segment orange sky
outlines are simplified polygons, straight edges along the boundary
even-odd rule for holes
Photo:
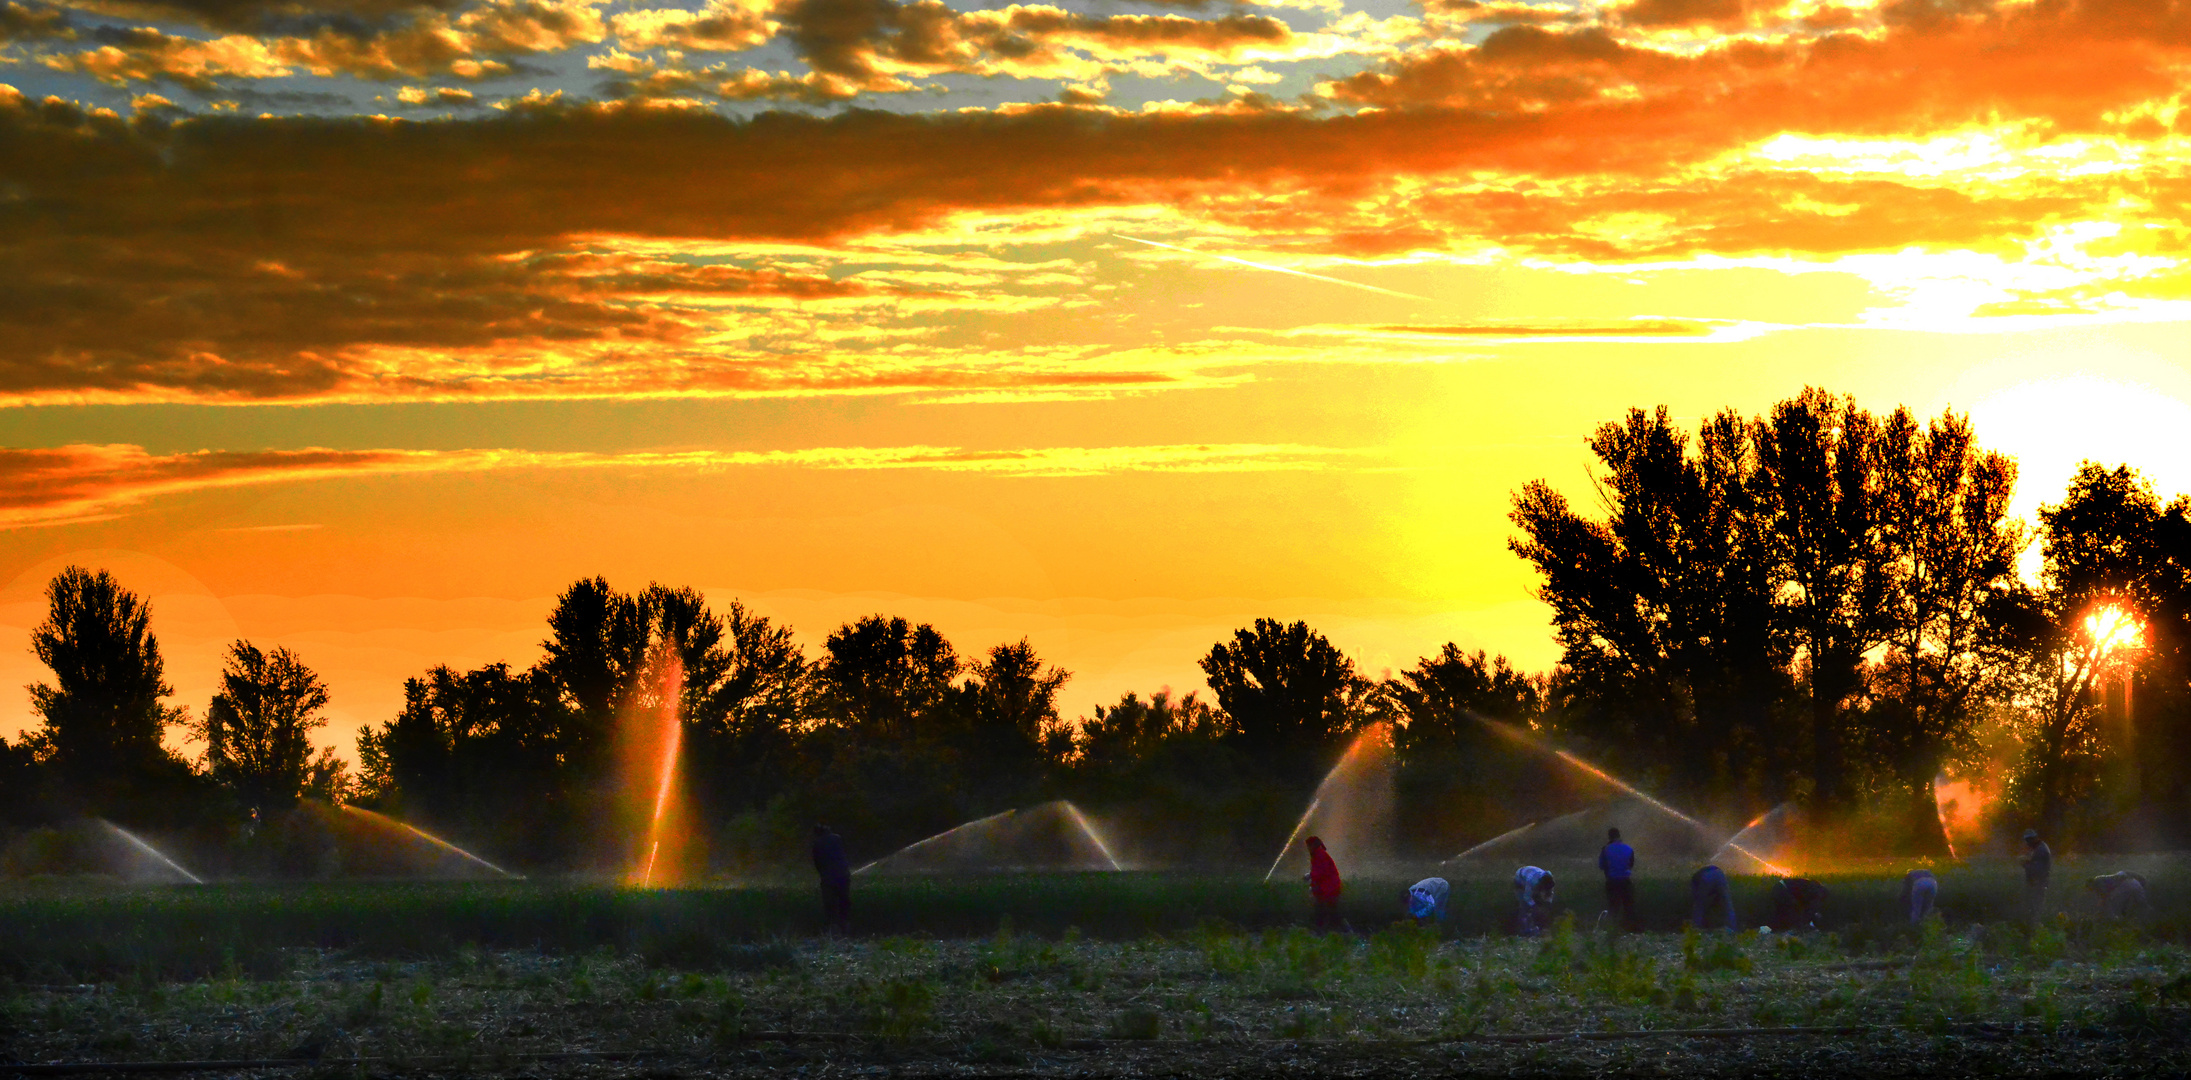
[[[997,7],[915,0],[0,0],[0,375],[0,641],[25,641],[43,581],[69,560],[108,567],[151,596],[181,704],[202,710],[226,640],[291,645],[331,683],[335,742],[393,714],[404,678],[433,665],[533,660],[550,596],[579,575],[696,585],[787,620],[812,644],[843,620],[880,610],[934,621],[968,652],[1023,635],[1071,671],[1068,715],[1132,690],[1195,686],[1195,659],[1229,629],[1261,615],[1309,619],[1376,673],[1458,640],[1541,668],[1554,652],[1525,567],[1505,550],[1507,495],[1531,478],[1587,493],[1589,430],[1633,405],[1752,412],[1816,384],[1873,406],[1970,410],[1982,440],[2022,461],[2021,512],[2055,496],[2080,457],[2140,465],[2166,493],[2191,488],[2191,277],[2186,271],[2191,4],[2146,1],[1278,0],[1257,4],[1092,0]],[[24,648],[0,648],[0,685],[42,677]],[[29,722],[22,697],[0,704],[1,735]]]

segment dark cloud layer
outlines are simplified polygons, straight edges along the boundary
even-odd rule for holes
[[[1327,250],[1356,254],[1496,244],[1510,251],[1595,260],[1894,251],[1909,245],[1971,248],[2008,254],[2052,225],[2100,216],[2133,199],[2178,237],[2191,233],[2183,171],[2163,163],[2129,174],[2042,174],[2008,186],[1816,173],[1720,156],[1785,132],[1900,138],[2006,121],[2032,124],[2043,138],[2086,133],[2133,140],[2165,134],[2174,114],[2136,108],[2174,94],[2191,55],[2191,5],[2057,0],[2002,6],[1973,2],[1895,4],[1883,32],[1733,41],[1692,53],[1659,48],[1601,27],[1506,26],[1475,47],[1445,43],[1328,85],[1330,97],[1374,111],[1183,110],[1130,116],[1092,107],[1035,106],[916,115],[854,111],[827,118],[771,114],[740,122],[707,113],[539,102],[478,118],[437,122],[291,118],[117,119],[61,102],[0,97],[0,292],[0,396],[90,393],[277,399],[355,393],[462,393],[479,374],[459,356],[441,374],[393,376],[360,358],[370,346],[449,350],[681,345],[698,331],[661,293],[787,298],[849,295],[849,284],[755,270],[574,253],[586,236],[823,243],[933,225],[954,211],[1164,204],[1240,230],[1323,238]],[[858,81],[957,56],[968,16],[919,0],[803,0],[784,19],[818,73]],[[715,386],[780,385],[805,377],[760,358],[681,352],[679,378]],[[1025,8],[981,16],[1027,34],[1172,34],[1163,15],[1128,24]],[[919,381],[895,367],[871,377]]]

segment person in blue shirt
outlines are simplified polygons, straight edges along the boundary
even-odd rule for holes
[[[1732,903],[1729,879],[1723,870],[1715,865],[1707,864],[1692,875],[1691,883],[1692,903],[1692,923],[1700,929],[1711,929],[1711,921],[1720,921],[1729,934],[1739,931],[1735,910]]]
[[[1634,849],[1622,841],[1620,830],[1616,827],[1608,829],[1608,842],[1601,851],[1598,864],[1605,878],[1606,910],[1608,914],[1617,917],[1619,927],[1632,931],[1638,928],[1632,879],[1635,857]]]

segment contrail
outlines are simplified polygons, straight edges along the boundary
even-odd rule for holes
[[[1390,296],[1428,302],[1431,298],[1344,279],[1249,260],[1233,256],[1206,252],[1121,234],[1109,234],[1118,238],[1157,247],[1224,261],[1248,267],[1303,277]]]

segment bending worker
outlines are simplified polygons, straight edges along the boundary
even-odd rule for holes
[[[1523,866],[1517,870],[1513,884],[1517,895],[1519,932],[1524,936],[1534,936],[1540,933],[1549,919],[1549,906],[1555,897],[1555,880],[1550,872],[1535,866]]]
[[[1598,864],[1605,878],[1606,912],[1615,918],[1616,924],[1625,930],[1634,930],[1638,928],[1632,877],[1635,861],[1634,849],[1622,841],[1620,829],[1608,828],[1608,842],[1601,851]]]
[[[2112,874],[2092,877],[2088,882],[2088,887],[2097,897],[2104,913],[2110,917],[2120,919],[2144,912],[2148,906],[2144,879],[2139,875],[2125,871],[2119,871]]]
[[[1450,888],[1446,879],[1431,876],[1411,886],[1408,892],[1408,912],[1418,925],[1444,920]]]
[[[1820,883],[1812,879],[1797,877],[1781,877],[1776,880],[1772,893],[1775,927],[1789,931],[1816,928],[1828,890]]]
[[[1707,864],[1692,875],[1691,883],[1692,905],[1692,922],[1698,929],[1710,929],[1708,920],[1715,915],[1723,920],[1725,929],[1730,933],[1738,931],[1738,922],[1732,902],[1729,881],[1724,871],[1714,864]]]
[[[1903,880],[1901,899],[1911,924],[1918,924],[1935,910],[1939,883],[1930,869],[1919,868],[1908,872]]]

